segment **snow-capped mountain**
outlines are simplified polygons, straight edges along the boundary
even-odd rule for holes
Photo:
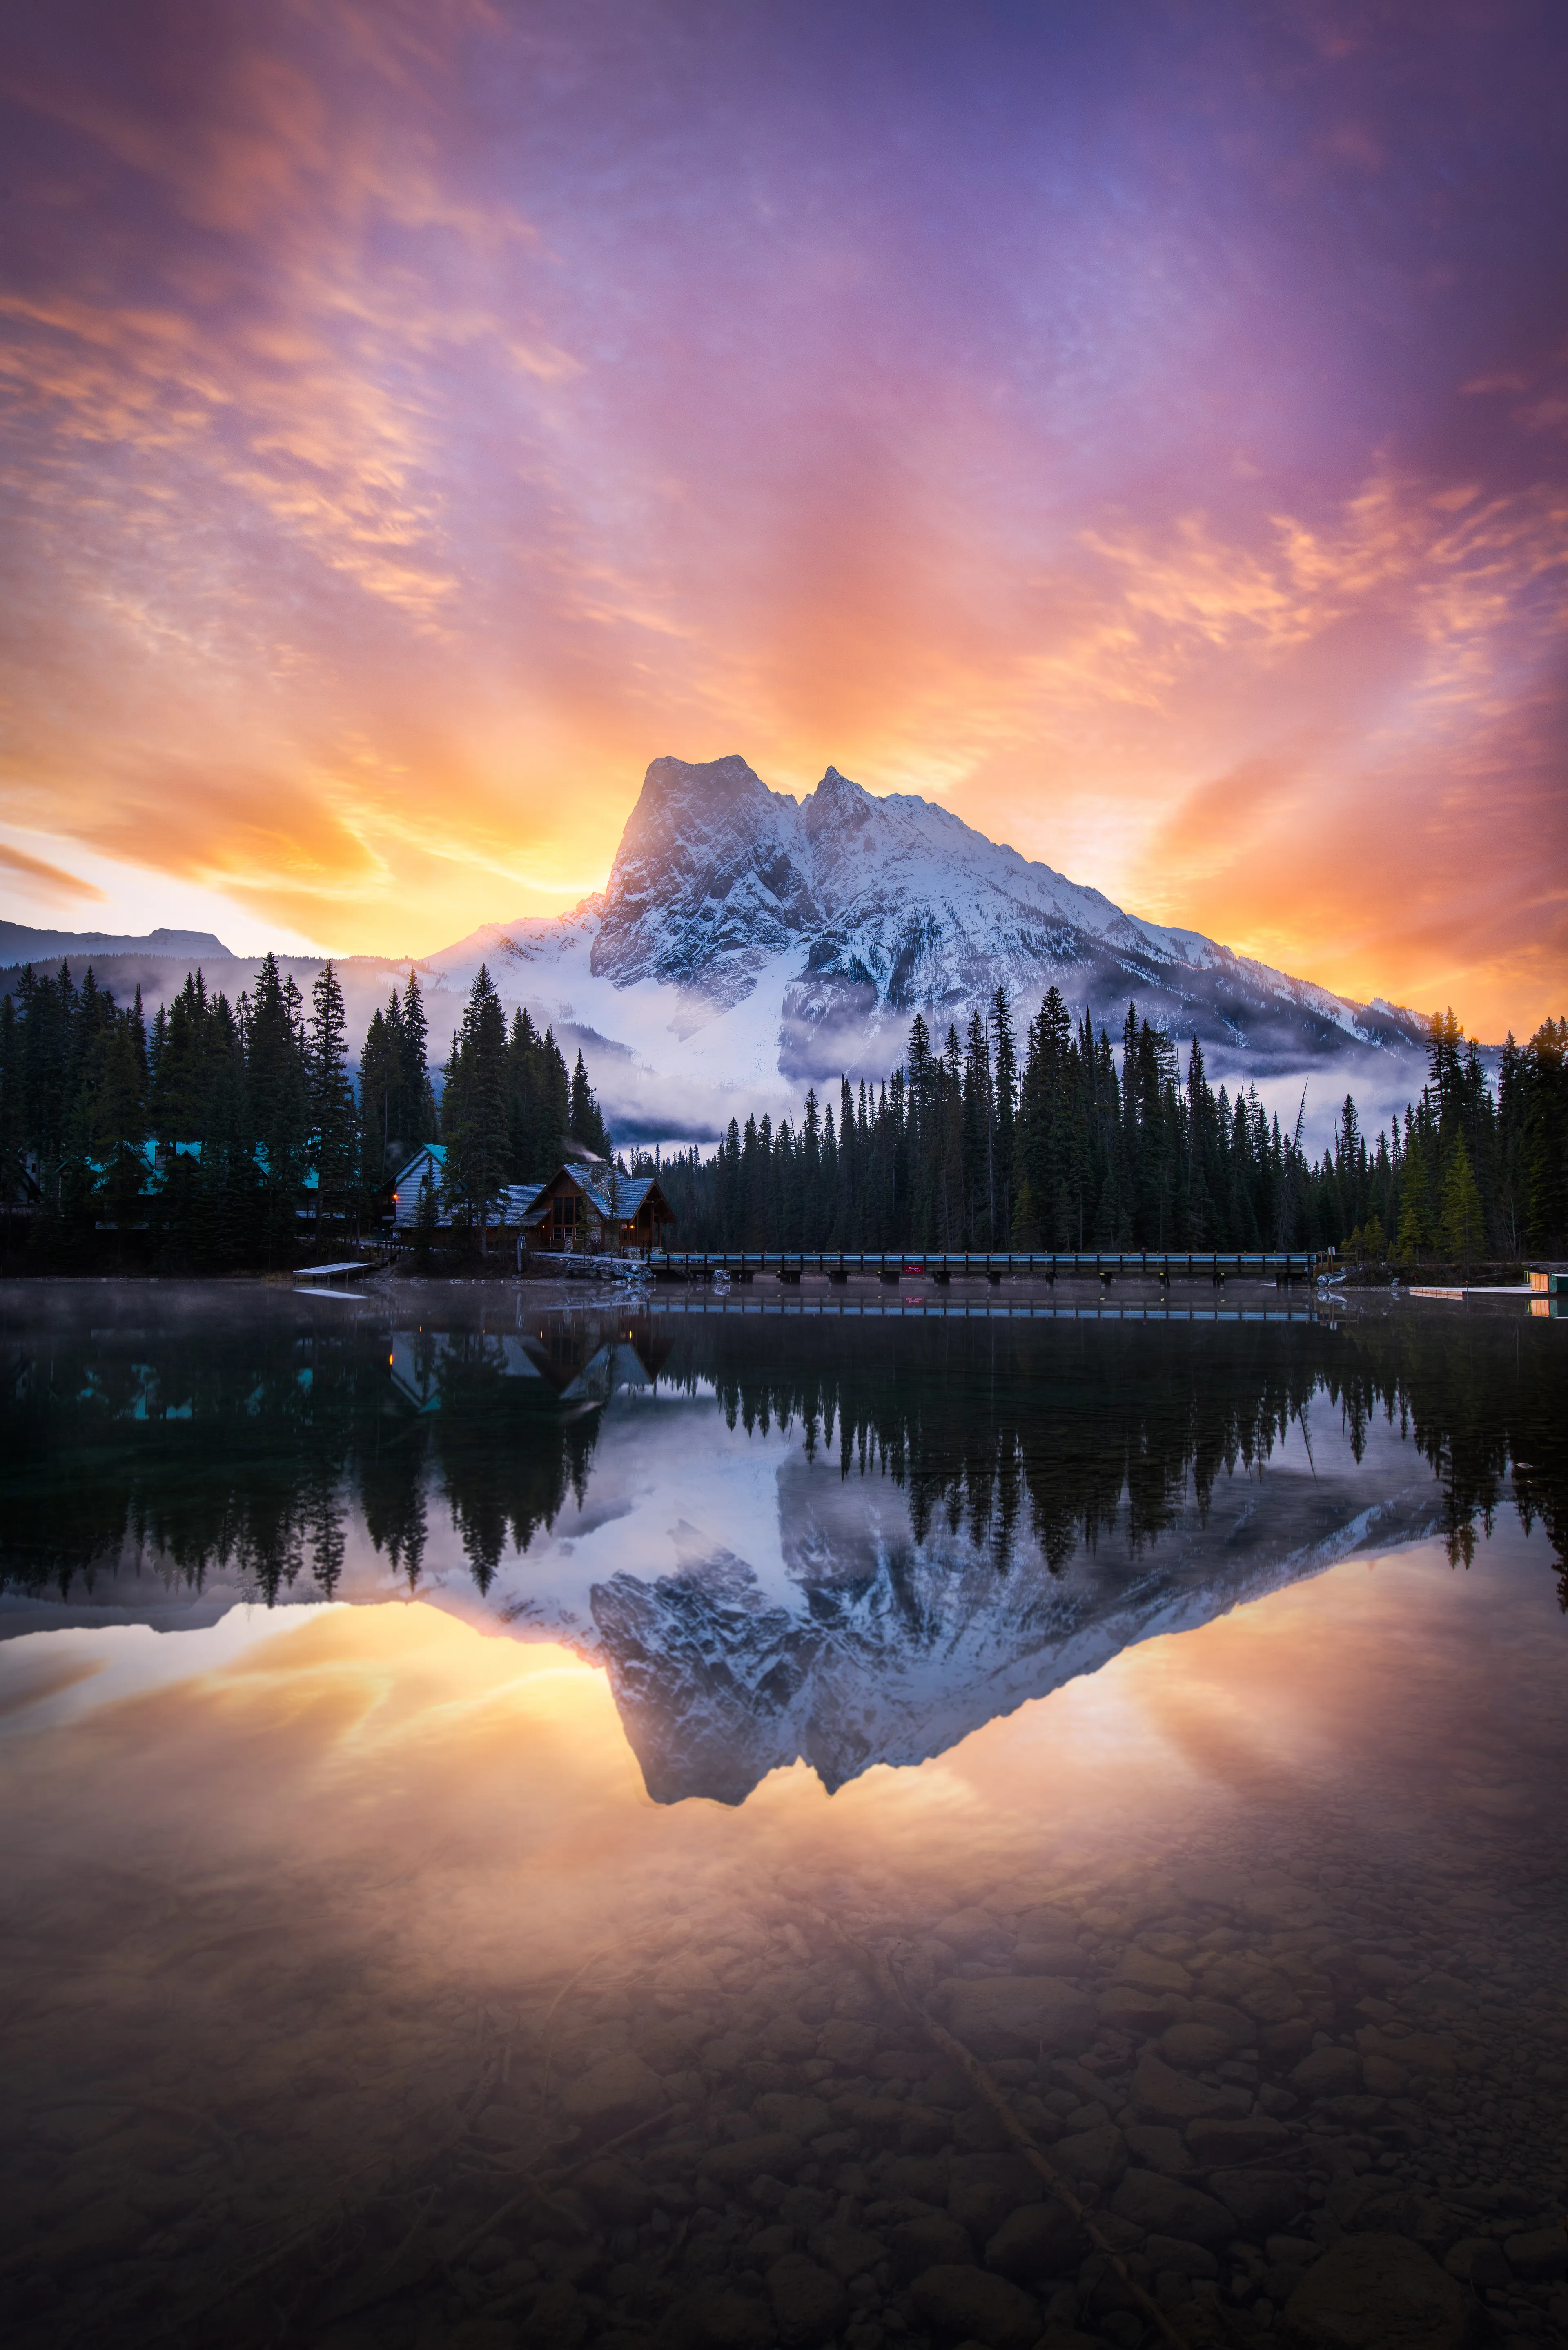
[[[831,768],[804,802],[770,790],[740,755],[701,764],[664,757],[651,763],[605,888],[566,916],[489,926],[430,961],[438,987],[464,990],[483,960],[507,998],[526,1003],[570,1045],[584,1043],[612,1117],[624,1134],[713,1134],[733,1112],[797,1101],[807,1084],[884,1077],[902,1057],[913,1013],[921,1011],[939,1041],[1005,983],[1023,1025],[1054,982],[1073,1010],[1118,1028],[1129,998],[1182,1039],[1198,1035],[1212,1074],[1261,1085],[1323,1071],[1324,1104],[1347,1086],[1376,1102],[1404,1100],[1419,1079],[1420,1022],[1384,1002],[1362,1006],[1245,957],[1198,933],[1129,916],[1097,891],[992,841],[940,806],[912,794],[877,797]]]
[[[618,1139],[711,1139],[749,1112],[795,1115],[807,1086],[885,1077],[903,1057],[913,1013],[922,1012],[939,1044],[1005,983],[1021,1033],[1054,982],[1072,1009],[1119,1032],[1128,999],[1182,1042],[1197,1035],[1213,1079],[1254,1084],[1289,1124],[1309,1079],[1308,1134],[1324,1139],[1335,1103],[1353,1089],[1369,1129],[1417,1093],[1426,1075],[1420,1021],[1381,1000],[1363,1006],[1245,957],[1195,931],[1149,922],[965,825],[943,806],[911,794],[877,797],[831,767],[804,802],[769,789],[739,754],[703,764],[656,758],[626,827],[606,887],[566,915],[493,923],[418,964],[427,993],[432,1056],[440,1062],[481,962],[510,1004],[524,1003],[571,1055],[581,1049]],[[91,962],[121,1001],[140,987],[148,1011],[178,990],[193,962],[232,998],[254,985],[257,963],[200,934],[157,932],[143,940],[21,931],[0,937],[0,958]],[[390,988],[407,977],[408,959],[350,957],[338,964],[355,1042]],[[307,989],[320,962],[283,957]]]

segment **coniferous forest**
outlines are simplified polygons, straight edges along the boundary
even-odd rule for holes
[[[201,1269],[290,1263],[326,1237],[374,1237],[389,1207],[390,1182],[423,1142],[446,1141],[451,1199],[460,1219],[507,1183],[545,1178],[568,1139],[605,1152],[608,1138],[580,1055],[571,1074],[553,1037],[517,1011],[509,1027],[488,972],[479,972],[444,1066],[439,1107],[429,1067],[427,1017],[416,973],[371,1017],[355,1084],[340,981],[328,961],[306,998],[270,954],[237,1004],[207,991],[199,969],[149,1023],[140,998],[121,1006],[86,972],[21,973],[13,993],[0,1000],[0,1186],[11,1250],[45,1265],[68,1265],[114,1253]]]
[[[660,1163],[659,1179],[677,1218],[678,1245],[945,1249],[1233,1249],[1344,1246],[1371,1263],[1469,1263],[1563,1250],[1568,1220],[1568,1021],[1545,1023],[1523,1048],[1508,1039],[1494,1096],[1478,1054],[1449,1012],[1429,1022],[1429,1082],[1393,1130],[1367,1138],[1350,1096],[1339,1107],[1333,1146],[1316,1161],[1247,1093],[1211,1087],[1196,1039],[1182,1062],[1176,1042],[1128,1006],[1119,1038],[1072,1015],[1054,987],[1019,1045],[1005,992],[937,1049],[922,1017],[914,1018],[904,1066],[877,1088],[841,1082],[836,1107],[809,1094],[799,1124],[732,1120],[722,1146],[706,1157],[694,1149]]]
[[[1185,1050],[1129,1004],[1119,1035],[1071,1014],[1054,986],[1020,1040],[1005,991],[939,1045],[917,1014],[903,1064],[882,1086],[840,1084],[836,1104],[809,1092],[799,1120],[734,1119],[716,1150],[634,1155],[629,1172],[658,1171],[682,1247],[1202,1250],[1337,1246],[1372,1264],[1469,1263],[1563,1253],[1568,1239],[1568,1018],[1504,1045],[1494,1089],[1450,1011],[1429,1021],[1429,1080],[1400,1121],[1369,1139],[1348,1095],[1337,1109],[1333,1145],[1316,1159],[1247,1091],[1211,1087],[1195,1038]],[[478,972],[435,1089],[417,974],[372,1017],[355,1080],[340,983],[328,962],[306,998],[271,955],[236,1004],[207,991],[199,970],[151,1022],[83,975],[24,972],[0,1004],[0,1181],[12,1256],[64,1265],[116,1253],[209,1269],[289,1262],[325,1235],[373,1237],[387,1211],[390,1180],[423,1142],[445,1143],[447,1204],[471,1232],[506,1184],[545,1179],[569,1141],[605,1155],[612,1146],[581,1054],[570,1073],[552,1034],[519,1009],[509,1023],[488,972]]]

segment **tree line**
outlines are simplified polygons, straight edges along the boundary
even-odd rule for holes
[[[1336,1246],[1396,1267],[1563,1252],[1568,1242],[1568,1019],[1544,1022],[1524,1046],[1508,1037],[1494,1088],[1450,1010],[1428,1022],[1428,1082],[1400,1119],[1369,1141],[1348,1093],[1321,1159],[1266,1112],[1256,1093],[1211,1087],[1196,1037],[1182,1062],[1175,1040],[1129,1003],[1117,1041],[1086,1012],[1075,1024],[1054,985],[1019,1044],[1005,989],[939,1046],[917,1013],[903,1064],[880,1086],[840,1080],[836,1107],[809,1091],[799,1119],[733,1118],[718,1149],[636,1159],[632,1172],[657,1172],[686,1248],[1209,1250]],[[354,1081],[340,982],[328,961],[306,998],[271,954],[236,1005],[207,991],[199,969],[148,1025],[140,998],[122,1007],[93,978],[26,972],[0,1005],[0,1180],[6,1201],[30,1203],[34,1245],[51,1258],[86,1246],[96,1229],[144,1230],[174,1259],[219,1265],[277,1259],[306,1228],[354,1231],[379,1221],[388,1181],[423,1142],[444,1142],[446,1205],[472,1230],[511,1183],[545,1180],[568,1140],[608,1159],[612,1144],[580,1051],[570,1074],[554,1036],[519,1008],[509,1022],[487,969],[477,972],[442,1071],[439,1106],[428,1062],[428,1021],[416,973],[373,1016]]]
[[[1182,1066],[1176,1042],[1129,1003],[1118,1042],[1086,1012],[1076,1024],[1054,985],[1018,1045],[1006,990],[937,1049],[922,1014],[914,1017],[904,1063],[882,1086],[840,1082],[837,1107],[808,1092],[800,1120],[732,1119],[722,1145],[707,1156],[695,1148],[659,1161],[659,1179],[676,1217],[680,1245],[691,1248],[1193,1250],[1345,1246],[1376,1263],[1462,1262],[1563,1249],[1568,1211],[1568,1021],[1546,1021],[1522,1048],[1509,1035],[1493,1095],[1478,1052],[1449,1011],[1428,1022],[1429,1079],[1417,1102],[1369,1143],[1350,1094],[1338,1109],[1333,1143],[1315,1159],[1248,1088],[1212,1088],[1196,1037]]]
[[[26,1210],[32,1250],[45,1262],[68,1261],[96,1249],[99,1233],[146,1234],[155,1255],[213,1267],[287,1260],[300,1237],[375,1228],[389,1181],[423,1143],[447,1142],[449,1199],[461,1214],[504,1183],[545,1180],[567,1139],[607,1152],[608,1138],[580,1052],[571,1074],[553,1035],[518,1010],[509,1027],[487,971],[477,974],[444,1067],[439,1107],[429,1065],[427,1014],[416,972],[372,1015],[355,1081],[340,979],[328,960],[306,996],[271,953],[236,1003],[208,989],[199,968],[149,1023],[140,995],[120,1006],[92,973],[24,972],[0,1004],[0,1201]]]

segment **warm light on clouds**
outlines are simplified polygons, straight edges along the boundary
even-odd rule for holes
[[[0,869],[8,889],[47,900],[103,900],[105,893],[90,882],[19,847],[0,840]]]
[[[809,789],[830,760],[873,788],[939,792],[967,820],[1127,902],[1356,994],[1447,1003],[1483,1035],[1527,1029],[1568,999],[1563,675],[1568,504],[1556,86],[1563,33],[1538,8],[1486,29],[1456,8],[1194,29],[1183,11],[1078,11],[1034,23],[659,6],[638,15],[478,5],[114,11],[83,0],[36,16],[10,47],[0,305],[1,487],[7,507],[0,814],[57,878],[110,858],[236,907],[243,920],[345,949],[428,952],[487,920],[559,910],[602,879],[649,758],[742,752],[778,787]],[[4,866],[6,910],[35,920],[44,876]]]

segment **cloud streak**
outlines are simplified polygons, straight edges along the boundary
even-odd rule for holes
[[[30,890],[39,890],[47,898],[62,897],[103,901],[107,894],[96,885],[48,862],[0,840],[0,871],[13,878],[13,885]]]

